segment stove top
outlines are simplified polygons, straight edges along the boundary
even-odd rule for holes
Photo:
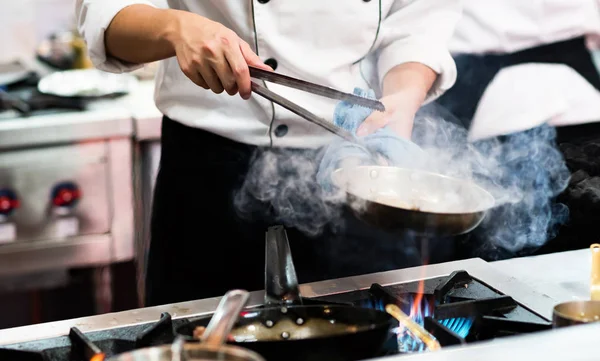
[[[529,333],[551,329],[550,321],[519,303],[512,298],[473,277],[467,271],[455,271],[451,275],[396,285],[384,286],[375,283],[367,290],[344,293],[318,298],[323,301],[348,302],[355,306],[375,308],[383,310],[386,304],[393,303],[400,307],[409,316],[437,338],[442,346],[463,345],[496,338]],[[396,347],[387,349],[387,354],[418,352],[425,350],[424,344],[418,341],[406,330],[401,327],[395,330],[397,337],[397,345],[387,345]]]
[[[526,306],[465,271],[456,271],[448,275],[389,285],[374,283],[368,288],[308,298],[307,302],[341,303],[356,306],[382,309],[387,303],[394,303],[436,337],[442,346],[474,344],[480,341],[535,332],[550,329],[551,325],[548,320]],[[148,324],[137,324],[101,331],[83,333],[79,328],[73,326],[67,336],[18,343],[0,347],[0,360],[28,361],[97,360],[143,347],[173,342],[177,330],[192,322],[197,325],[199,321],[208,323],[210,315],[175,319],[168,313],[162,313],[156,321]],[[407,354],[424,351],[424,345],[416,340],[404,328],[400,327],[393,330],[382,352],[372,357],[394,354]]]

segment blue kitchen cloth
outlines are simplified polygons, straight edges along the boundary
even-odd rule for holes
[[[332,172],[340,167],[344,160],[353,159],[357,162],[353,165],[374,165],[370,151],[381,155],[388,160],[388,165],[409,168],[415,168],[421,164],[424,153],[421,148],[409,140],[398,136],[390,129],[385,127],[361,139],[362,145],[343,140],[336,140],[327,147],[320,163],[317,175],[317,180],[326,191],[332,191],[331,178]],[[342,101],[336,107],[334,111],[334,124],[354,134],[360,125],[373,111],[372,109]],[[376,99],[375,94],[372,90],[365,90],[356,87],[353,94],[365,97]]]

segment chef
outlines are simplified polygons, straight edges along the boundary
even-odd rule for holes
[[[303,0],[172,0],[165,9],[145,0],[77,0],[76,7],[79,30],[86,40],[91,59],[97,68],[111,72],[129,72],[151,61],[163,60],[156,78],[155,102],[164,116],[162,127],[162,153],[154,197],[146,286],[146,304],[154,305],[222,295],[230,288],[256,290],[264,288],[264,233],[272,221],[260,211],[251,220],[239,218],[233,203],[233,194],[243,181],[256,150],[271,148],[316,149],[329,143],[333,137],[323,130],[251,93],[248,65],[262,68],[350,92],[356,87],[377,89],[386,108],[386,113],[373,113],[358,130],[358,135],[367,135],[387,125],[402,137],[410,137],[414,115],[421,105],[436,98],[453,85],[456,75],[455,64],[447,49],[447,43],[460,16],[460,0]],[[290,229],[288,233],[300,281],[304,282],[404,267],[416,261],[407,259],[404,245],[350,220],[343,234],[322,233],[319,237],[309,237]],[[331,108],[320,98],[268,83],[270,89],[327,119],[332,117]]]

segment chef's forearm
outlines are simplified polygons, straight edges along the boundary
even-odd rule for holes
[[[174,56],[175,52],[173,44],[176,31],[178,10],[160,9],[141,4],[127,6],[116,14],[105,33],[105,45],[107,54],[120,60],[132,63],[146,63],[160,60]]]
[[[414,104],[414,108],[409,111],[416,112],[424,102],[438,75],[430,68],[420,63],[414,62],[409,62],[398,65],[391,69],[384,78],[383,91],[383,96],[388,96],[401,93],[403,97],[409,97],[411,101],[406,103]]]

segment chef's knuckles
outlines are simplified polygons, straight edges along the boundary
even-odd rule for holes
[[[224,91],[231,95],[238,93],[246,100],[251,94],[248,64],[270,70],[270,67],[264,65],[246,42],[239,38],[235,32],[218,23],[196,15],[182,14],[178,27],[180,34],[175,45],[175,50],[181,69],[187,77],[202,88],[211,90],[218,95]],[[194,18],[194,24],[187,24],[190,16]],[[199,20],[203,24],[198,26]]]

